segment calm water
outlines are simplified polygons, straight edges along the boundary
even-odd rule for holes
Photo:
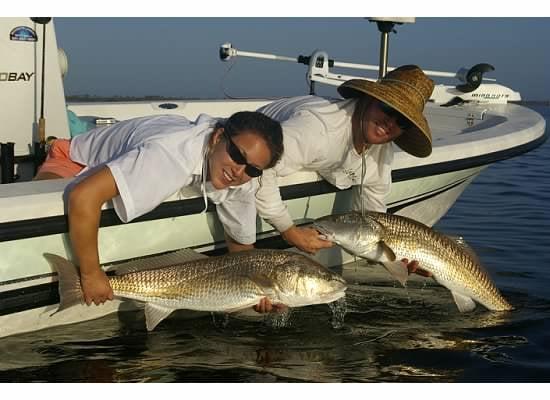
[[[177,313],[150,333],[145,332],[143,313],[138,311],[109,316],[99,320],[0,339],[0,382],[367,382],[550,382],[550,273],[548,257],[550,241],[550,180],[547,173],[550,163],[550,140],[536,150],[526,155],[499,163],[485,170],[465,192],[453,208],[437,226],[439,230],[464,237],[480,256],[498,286],[517,310],[510,313],[491,313],[478,306],[473,313],[459,314],[447,290],[423,278],[414,279],[406,290],[395,286],[381,268],[347,264],[343,272],[350,284],[344,323],[340,326],[327,305],[294,310],[284,325],[278,320],[254,321],[231,318],[227,324],[219,316],[214,322],[210,315]],[[549,108],[538,108],[549,121]]]

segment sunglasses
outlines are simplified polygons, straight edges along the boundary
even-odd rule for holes
[[[252,178],[262,176],[263,170],[257,168],[249,164],[246,159],[243,155],[240,150],[231,139],[229,135],[224,131],[223,133],[227,143],[226,150],[232,160],[237,164],[241,165],[245,165],[244,171],[248,176]]]
[[[378,106],[382,112],[391,118],[394,118],[396,125],[403,131],[410,129],[413,125],[411,121],[400,113],[400,112],[396,110],[382,101],[378,101]]]

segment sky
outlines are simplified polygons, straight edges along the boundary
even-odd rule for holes
[[[375,24],[362,17],[352,17],[358,7],[350,8],[348,0],[306,2],[281,0],[275,3],[235,1],[218,3],[210,1],[180,2],[180,9],[171,5],[168,12],[164,1],[156,0],[157,7],[117,8],[112,1],[96,0],[95,18],[79,16],[89,14],[84,10],[65,8],[44,9],[53,13],[58,42],[68,55],[69,69],[65,79],[66,95],[129,96],[156,95],[183,98],[274,97],[307,94],[306,67],[301,64],[260,60],[240,57],[233,62],[220,62],[218,54],[220,44],[230,41],[236,49],[294,57],[311,54],[316,48],[326,51],[331,59],[343,62],[378,64],[380,36]],[[395,34],[390,34],[389,65],[416,64],[425,69],[455,72],[462,67],[470,67],[478,63],[489,63],[495,67],[495,71],[485,75],[520,92],[525,100],[550,100],[550,17],[525,17],[525,9],[533,15],[545,15],[545,9],[529,7],[530,0],[523,0],[524,8],[508,10],[498,1],[475,2],[471,1],[453,2],[451,12],[444,9],[446,2],[436,2],[428,8],[417,8],[418,2],[399,3],[395,0],[390,4],[399,4],[399,9],[373,9],[373,15],[429,15],[417,18],[414,24],[397,25]],[[319,87],[319,95],[337,95],[334,87]],[[354,70],[334,70],[346,74],[359,75],[365,72]],[[251,8],[250,4],[264,4],[263,9]],[[368,16],[370,6],[360,13]],[[34,13],[41,14],[39,2]],[[457,11],[466,18],[452,16]],[[187,4],[194,4],[197,8],[188,8]],[[183,17],[163,17],[168,14]],[[440,83],[456,83],[448,80]],[[232,5],[224,8],[219,4]]]

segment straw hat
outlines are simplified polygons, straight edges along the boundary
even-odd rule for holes
[[[424,107],[431,95],[435,84],[417,65],[405,65],[391,71],[379,81],[375,82],[359,79],[353,79],[345,82],[338,87],[338,92],[345,98],[358,98],[367,94],[387,104],[399,112],[413,123],[412,127],[397,138],[395,142],[400,148],[412,155],[419,157],[426,157],[430,155],[432,150],[432,143],[431,132],[426,119],[423,114]]]

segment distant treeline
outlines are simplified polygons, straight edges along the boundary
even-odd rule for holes
[[[161,96],[152,95],[142,96],[100,96],[94,95],[85,94],[81,95],[70,95],[66,96],[67,101],[74,102],[107,102],[105,101],[114,102],[119,102],[142,101],[156,101],[173,100],[177,100],[182,99],[177,97]]]
[[[101,96],[85,94],[81,95],[67,95],[67,101],[74,102],[124,102],[147,101],[156,101],[179,100],[197,100],[197,98],[192,98],[176,97],[152,95],[142,96]],[[521,101],[514,101],[515,104],[527,105],[550,106],[550,100],[525,100]],[[208,100],[207,98],[199,100]]]
[[[523,100],[525,101],[520,101],[514,102],[512,103],[523,105],[529,105],[546,106],[550,106],[550,100]]]

